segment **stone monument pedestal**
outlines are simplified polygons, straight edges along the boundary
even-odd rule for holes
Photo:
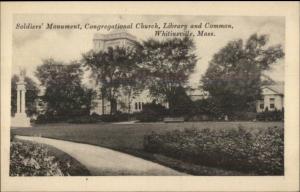
[[[14,127],[31,127],[30,120],[31,119],[27,117],[26,113],[17,113],[16,112],[15,117],[14,116],[11,120],[11,126]]]
[[[25,70],[21,70],[19,78],[19,80],[17,83],[17,111],[15,115],[11,120],[11,126],[14,127],[31,127],[30,122],[30,118],[28,118],[26,113],[25,110],[26,105],[25,94],[26,96]]]

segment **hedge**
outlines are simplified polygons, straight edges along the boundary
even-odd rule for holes
[[[164,134],[152,133],[144,137],[144,148],[147,152],[158,153],[185,161],[201,165],[217,167],[249,173],[261,175],[282,175],[284,171],[284,147],[283,128],[277,127],[272,127],[257,131],[257,132],[247,129],[241,128],[235,129],[215,130],[207,129],[186,129],[182,131],[175,130]]]
[[[141,112],[137,113],[136,113],[133,115],[137,118],[136,119],[142,122],[153,122],[162,121],[164,117],[166,117],[168,113],[166,108],[160,104],[157,104],[154,102],[150,103],[147,103],[143,105],[143,109]]]
[[[270,111],[266,110],[266,111],[258,113],[257,112],[256,118],[257,120],[262,121],[284,121],[284,110],[280,111],[281,110]]]

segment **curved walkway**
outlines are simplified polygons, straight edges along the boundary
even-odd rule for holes
[[[97,176],[110,175],[157,175],[161,176],[170,175],[187,175],[184,173],[182,173],[156,163],[149,161],[127,154],[116,151],[109,149],[97,146],[66,141],[61,140],[51,139],[40,137],[16,136],[17,139],[25,140],[39,143],[44,144],[50,145],[68,154],[77,160],[82,164],[90,171],[91,175]]]

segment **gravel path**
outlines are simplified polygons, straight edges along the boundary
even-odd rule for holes
[[[93,176],[114,175],[153,175],[151,176],[157,175],[162,176],[171,175],[187,175],[184,173],[182,173],[156,163],[149,161],[127,154],[116,151],[109,149],[97,146],[66,141],[61,140],[51,139],[40,137],[16,136],[17,139],[25,140],[39,143],[44,144],[50,145],[68,154],[77,160],[85,166],[90,172]]]

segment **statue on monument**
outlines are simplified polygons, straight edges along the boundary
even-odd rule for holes
[[[20,68],[20,71],[19,80],[17,83],[17,111],[15,115],[16,116],[12,118],[12,127],[30,127],[30,118],[27,117],[26,110],[26,101],[25,97],[26,91],[26,86],[25,79],[26,71],[23,67],[23,69]]]
[[[26,74],[26,70],[24,68],[20,68],[20,73],[19,80],[20,82],[24,82]]]

